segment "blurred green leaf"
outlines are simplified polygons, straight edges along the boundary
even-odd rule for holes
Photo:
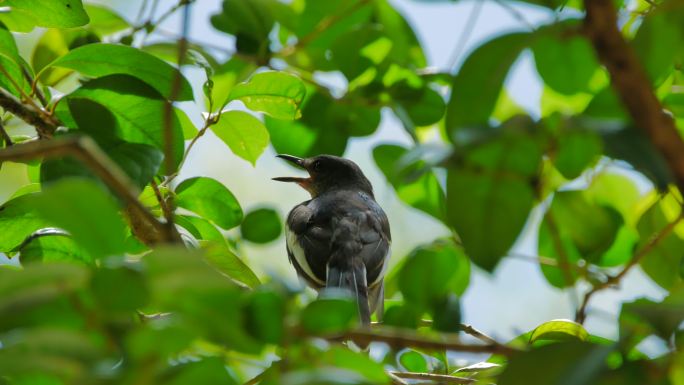
[[[214,14],[211,18],[211,23],[215,28],[219,30],[235,36],[237,49],[240,52],[258,55],[264,55],[264,51],[268,52],[269,46],[269,34],[274,25],[274,17],[271,13],[271,8],[274,1],[268,0],[255,0],[247,2],[236,0],[224,0],[221,13]]]
[[[518,237],[534,204],[534,178],[540,166],[541,156],[539,145],[529,136],[510,132],[464,149],[462,165],[449,168],[447,176],[447,217],[450,225],[454,227],[462,241],[466,253],[475,264],[489,271],[493,270],[500,260],[508,251]]]
[[[327,297],[329,298],[320,298],[310,303],[302,311],[300,317],[300,322],[303,329],[312,334],[326,334],[340,332],[346,330],[353,324],[357,317],[357,305],[349,299]]]
[[[428,170],[423,171],[418,177],[411,180],[408,175],[402,175],[402,165],[402,158],[408,153],[408,149],[397,145],[379,145],[373,149],[373,156],[376,164],[383,173],[385,177],[395,189],[400,199],[406,203],[431,215],[441,221],[445,221],[445,197],[441,185],[432,171]]]
[[[233,87],[229,97],[230,100],[240,100],[250,109],[256,111],[263,112],[277,119],[295,119],[301,116],[300,106],[306,93],[306,89],[300,79],[293,75],[283,72],[270,71],[255,74],[246,82],[237,84]]]
[[[564,26],[557,25],[544,29],[539,33],[532,46],[537,69],[545,84],[563,94],[569,95],[588,90],[590,81],[599,68],[594,51],[587,39],[575,33],[572,29],[578,30],[582,27],[577,23],[564,23]]]
[[[52,63],[51,66],[72,69],[91,77],[100,77],[117,74],[123,74],[135,77],[148,84],[166,98],[183,101],[194,99],[192,88],[187,80],[179,71],[164,61],[138,49],[122,45],[106,44],[90,44],[72,50]],[[173,85],[178,77],[181,81],[178,93],[173,95]]]
[[[185,385],[191,383],[221,385],[236,385],[237,383],[229,373],[222,359],[218,357],[206,357],[196,361],[184,363],[171,368],[165,377],[168,379],[160,383],[164,385]]]
[[[452,242],[444,241],[439,241],[429,245],[423,246],[416,249],[408,256],[399,273],[398,284],[405,300],[415,306],[426,310],[441,303],[447,294],[457,288],[462,293],[467,286],[469,275],[469,265],[461,252]]]
[[[87,27],[88,28],[93,30],[101,35],[109,35],[131,27],[131,25],[120,15],[110,8],[96,4],[85,4],[85,9],[90,18],[90,22]]]
[[[126,266],[115,268],[101,268],[95,271],[91,279],[91,289],[102,313],[110,315],[122,315],[125,317],[130,317],[131,313],[145,306],[149,298],[149,292],[145,278],[142,273],[132,268]]]
[[[640,260],[640,265],[646,274],[656,283],[667,290],[671,289],[683,280],[678,273],[682,258],[684,257],[684,240],[680,234],[676,231],[672,231],[648,249],[644,256]],[[637,247],[638,251],[642,249],[652,241],[654,236],[662,231],[676,219],[666,216],[668,202],[662,200],[653,204],[642,216],[638,223],[637,227],[640,237],[640,241]],[[676,203],[673,204],[678,207]]]
[[[81,246],[94,258],[98,258],[113,255],[121,255],[125,249],[124,237],[125,233],[125,225],[118,211],[118,205],[110,195],[97,184],[88,180],[72,178],[68,178],[53,183],[43,189],[43,192],[35,196],[34,204],[40,215],[56,226],[62,228],[70,233],[76,242]]]
[[[259,279],[244,261],[243,261],[228,248],[227,244],[224,242],[214,242],[207,244],[201,243],[205,251],[204,256],[208,263],[222,273],[242,283],[251,288],[257,287],[260,283]]]
[[[33,238],[19,249],[20,255],[20,260],[23,265],[40,262],[65,262],[82,263],[86,265],[94,265],[94,261],[91,256],[87,253],[69,236],[62,234],[50,234],[49,232],[39,233],[32,234]]]
[[[407,350],[399,354],[398,358],[399,362],[407,372],[412,372],[425,373],[429,372],[428,364],[426,358],[420,353],[414,350]]]
[[[580,176],[585,169],[596,164],[602,153],[602,143],[600,137],[593,132],[577,130],[569,130],[562,133],[558,138],[554,164],[560,173],[566,178],[571,180]]]
[[[205,177],[194,177],[183,181],[176,187],[175,192],[177,196],[176,202],[178,206],[190,210],[211,221],[222,228],[227,230],[239,225],[243,218],[243,213],[238,201],[232,193],[221,183],[213,179]]]
[[[503,385],[575,385],[596,383],[601,374],[607,369],[605,359],[614,348],[610,346],[603,346],[574,341],[548,345],[517,355],[510,360],[499,379],[498,384]]]
[[[569,320],[559,319],[546,322],[536,327],[532,332],[530,339],[530,343],[540,340],[562,341],[576,339],[584,341],[590,336],[581,324]]]
[[[30,32],[35,26],[46,27],[69,28],[79,27],[85,25],[90,21],[88,15],[85,11],[81,0],[5,0],[2,5],[11,7],[11,12],[7,14],[0,14],[0,21],[6,24],[10,30],[21,32]]]
[[[390,326],[394,326],[412,329],[416,329],[419,325],[421,318],[423,312],[416,309],[416,307],[411,305],[402,303],[403,304],[388,307],[383,317],[383,324]]]
[[[285,329],[286,305],[283,297],[272,291],[258,290],[249,294],[246,300],[245,310],[246,316],[245,324],[248,332],[254,337],[266,343],[277,344],[281,343],[286,332]]]
[[[254,166],[256,161],[266,148],[269,142],[269,134],[262,122],[253,116],[243,111],[230,110],[222,113],[218,123],[211,126],[212,131],[225,143],[229,146],[233,153],[248,161]]]
[[[251,242],[258,243],[268,243],[278,238],[282,231],[281,218],[275,210],[267,208],[261,208],[248,212],[241,225],[240,230],[243,238]]]
[[[88,44],[97,43],[101,40],[89,30],[57,29],[47,29],[44,34],[40,37],[31,57],[31,62],[34,70],[40,73],[40,79],[41,83],[51,86],[55,85],[66,78],[73,70],[66,68],[50,67],[50,64],[57,59],[67,54],[70,50]]]
[[[94,132],[95,136],[115,136],[128,142],[152,145],[163,151],[165,147],[163,113],[167,103],[155,90],[136,78],[125,75],[111,75],[90,81],[67,96],[67,101],[78,99],[87,99],[104,107],[113,115],[116,131],[112,133],[106,132]],[[174,165],[178,165],[184,153],[184,143],[182,129],[177,116],[173,113],[171,117],[172,143]],[[64,122],[73,119],[67,114],[74,113],[66,111],[67,103],[62,102],[57,109],[57,114]],[[86,115],[88,110],[77,110],[76,114],[92,122],[96,117]],[[167,175],[175,170],[163,170]]]
[[[42,228],[51,226],[52,222],[43,217],[36,211],[36,207],[34,203],[35,198],[38,194],[34,193],[19,196],[6,202],[0,206],[0,226],[3,230],[0,233],[0,252],[9,252],[19,245],[30,235],[37,230]]]
[[[20,271],[0,269],[0,314],[3,318],[16,317],[18,313],[44,304],[66,293],[72,292],[83,287],[87,279],[89,273],[82,265],[55,263],[53,264],[30,264]]]
[[[452,84],[452,94],[447,106],[446,119],[446,127],[451,137],[459,128],[486,125],[494,109],[505,79],[511,66],[517,59],[522,50],[526,48],[531,41],[531,35],[527,33],[514,33],[498,37],[478,47],[466,60],[459,71]]]
[[[443,300],[438,303],[434,304],[432,309],[433,319],[432,328],[437,331],[455,333],[461,330],[461,305],[458,297],[452,293],[449,293]]]
[[[663,82],[670,74],[674,67],[675,61],[681,50],[681,46],[684,41],[684,31],[681,27],[682,21],[684,21],[683,12],[676,7],[667,11],[659,9],[653,12],[649,12],[644,18],[632,42],[634,49],[651,80],[657,85]]]
[[[332,367],[351,370],[364,377],[367,383],[385,384],[388,380],[387,375],[382,365],[374,361],[364,353],[360,352],[354,352],[347,348],[339,346],[333,346],[322,355],[321,359],[321,363],[330,365]]]

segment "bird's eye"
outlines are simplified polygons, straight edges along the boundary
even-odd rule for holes
[[[322,167],[321,162],[319,161],[315,161],[312,166],[314,171],[320,171]]]

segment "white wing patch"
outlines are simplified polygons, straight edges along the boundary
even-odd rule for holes
[[[388,249],[386,254],[384,258],[383,265],[382,269],[378,276],[369,286],[369,287],[373,287],[383,279],[388,269],[389,265],[389,261],[391,254],[391,242],[388,242]]]
[[[289,249],[294,257],[296,261],[302,269],[312,281],[314,281],[325,287],[326,283],[318,278],[313,272],[310,267],[308,263],[303,249],[299,243],[297,239],[297,235],[288,228],[286,225],[286,242]]]

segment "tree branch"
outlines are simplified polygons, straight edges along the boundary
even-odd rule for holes
[[[23,104],[20,100],[6,90],[1,88],[0,89],[0,106],[9,112],[31,125],[35,127],[40,138],[51,138],[57,128],[59,123],[52,118],[47,116],[45,112],[38,109],[32,105]]]
[[[680,191],[684,193],[684,142],[678,132],[671,116],[664,112],[661,104],[654,93],[650,81],[639,60],[632,48],[625,39],[618,28],[617,13],[613,0],[584,0],[586,15],[584,23],[585,31],[591,41],[600,60],[607,69],[611,77],[611,84],[616,91],[623,104],[638,127],[645,132],[655,146],[663,155],[670,169],[675,177],[675,181]]]
[[[401,348],[410,347],[434,350],[445,350],[474,353],[484,353],[497,354],[509,356],[521,351],[519,349],[510,347],[497,342],[491,343],[485,345],[467,344],[462,343],[457,337],[443,335],[436,337],[420,334],[410,330],[386,327],[378,327],[371,330],[367,329],[355,329],[336,335],[323,336],[323,338],[330,340],[342,341],[351,340],[358,343],[367,345],[372,342],[382,342],[387,344],[394,348]]]
[[[684,209],[677,218],[651,237],[647,243],[640,249],[636,252],[630,260],[620,272],[614,276],[611,276],[605,281],[596,285],[586,293],[581,304],[576,312],[575,321],[582,324],[586,319],[586,312],[588,304],[593,295],[602,290],[619,283],[624,276],[635,266],[661,241],[671,233],[679,222],[684,218]]]
[[[137,189],[132,183],[126,173],[102,151],[93,139],[87,137],[62,137],[44,141],[33,141],[19,144],[0,150],[0,161],[26,161],[41,158],[50,158],[72,156],[86,165],[110,188],[127,203],[127,213],[131,220],[146,225],[137,229],[145,228],[146,230],[135,235],[148,245],[162,242],[180,242],[180,237],[176,231],[172,231],[162,223],[157,220],[137,198]],[[131,226],[136,230],[133,222]]]
[[[393,371],[388,373],[400,378],[432,381],[443,384],[468,384],[476,382],[474,379],[462,377],[459,377],[448,375],[425,373],[405,372]]]

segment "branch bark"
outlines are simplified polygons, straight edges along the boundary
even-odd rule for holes
[[[390,374],[400,378],[410,379],[417,380],[424,380],[431,381],[442,384],[467,384],[474,383],[476,380],[468,378],[446,375],[427,373],[404,372],[394,371],[390,372]]]
[[[62,137],[49,140],[28,142],[19,144],[0,150],[0,161],[26,161],[41,158],[50,158],[72,156],[85,164],[113,190],[127,205],[126,211],[134,231],[139,230],[135,235],[148,245],[164,242],[180,242],[180,237],[178,233],[157,220],[137,198],[137,190],[123,170],[106,155],[90,137]]]
[[[358,329],[352,330],[336,335],[323,336],[326,340],[345,341],[351,340],[359,344],[368,344],[372,342],[382,342],[387,344],[394,348],[403,348],[410,347],[434,350],[446,350],[472,353],[495,354],[510,356],[520,352],[521,350],[504,345],[495,341],[487,344],[464,344],[457,337],[444,335],[437,337],[421,334],[408,330],[386,327],[380,327],[371,329]]]
[[[649,79],[639,59],[618,28],[617,13],[613,0],[584,0],[586,15],[584,22],[584,28],[601,62],[607,69],[610,75],[612,84],[623,104],[638,127],[645,132],[655,146],[663,155],[675,178],[676,184],[681,192],[684,192],[684,143],[676,128],[672,117],[665,113],[660,102],[654,93]]]
[[[31,105],[24,104],[17,98],[6,90],[1,88],[0,89],[0,106],[4,108],[7,111],[18,117],[27,123],[35,127],[40,138],[51,138],[59,125],[57,121],[47,115],[45,112],[38,109]]]

